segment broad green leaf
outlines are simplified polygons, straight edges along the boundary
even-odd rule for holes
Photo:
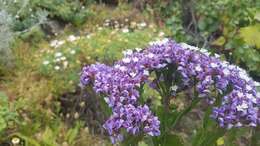
[[[224,44],[226,41],[224,37],[222,36],[220,37],[214,41],[213,40],[212,45],[215,45],[220,46],[224,45]]]
[[[255,24],[257,25],[254,25],[246,27],[240,29],[240,35],[248,45],[255,46],[258,48],[260,48],[260,24]]]
[[[254,18],[258,21],[260,21],[260,11],[257,11]]]
[[[218,138],[218,140],[216,142],[218,146],[220,146],[224,145],[225,141],[224,143],[224,139],[225,138],[222,137]]]
[[[148,146],[148,144],[147,144],[143,141],[142,141],[138,143],[138,146]]]

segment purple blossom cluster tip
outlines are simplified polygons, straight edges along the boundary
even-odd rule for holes
[[[165,68],[169,64],[173,64],[177,66],[177,71],[181,74],[183,86],[194,86],[194,79],[196,79],[196,89],[200,98],[210,99],[210,104],[214,103],[216,97],[211,97],[212,87],[214,87],[218,94],[223,96],[221,100],[221,105],[213,108],[212,116],[219,124],[222,127],[228,128],[246,126],[256,126],[260,124],[260,98],[255,86],[254,82],[247,74],[244,70],[225,61],[221,61],[217,55],[213,56],[205,50],[194,47],[183,43],[179,44],[169,39],[153,42],[145,49],[128,50],[124,52],[124,57],[112,66],[97,63],[83,68],[81,76],[81,84],[86,85],[91,84],[96,92],[106,95],[105,100],[112,109],[113,114],[103,126],[111,136],[112,142],[120,141],[124,138],[120,134],[122,129],[126,129],[127,132],[132,134],[145,133],[152,136],[158,136],[160,132],[159,128],[160,122],[157,117],[153,115],[148,106],[143,106],[139,105],[138,99],[140,95],[138,89],[140,85],[149,82],[149,74],[153,71]]]

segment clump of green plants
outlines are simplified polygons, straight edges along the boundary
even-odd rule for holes
[[[151,11],[157,15],[159,14],[159,19],[167,25],[170,28],[172,37],[179,42],[188,42],[197,46],[213,50],[223,55],[229,61],[238,64],[242,67],[250,71],[250,73],[256,78],[260,77],[258,68],[260,63],[259,60],[259,46],[257,42],[259,42],[258,32],[259,28],[259,8],[255,0],[223,0],[219,1],[189,0],[185,0],[181,1],[177,0],[178,1],[159,1],[156,3],[147,3],[149,7],[153,8]]]
[[[13,29],[16,31],[25,31],[41,21],[42,16],[43,17],[47,17],[53,19],[59,19],[62,21],[66,22],[70,22],[77,25],[81,24],[86,21],[86,19],[89,14],[87,7],[90,3],[91,1],[78,1],[61,0],[63,1],[55,0],[48,1],[32,0],[20,0],[22,1],[14,0],[1,0],[1,7],[3,8],[15,18],[14,23]]]
[[[5,133],[5,130],[8,128],[14,128],[15,124],[16,123],[18,122],[18,118],[17,118],[18,116],[13,106],[13,105],[10,104],[9,101],[8,97],[2,92],[0,92],[0,134],[2,137]],[[0,139],[1,141],[1,137]]]

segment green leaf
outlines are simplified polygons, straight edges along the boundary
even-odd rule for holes
[[[255,19],[260,22],[260,11],[257,11],[254,18]]]
[[[68,131],[65,137],[66,137],[67,142],[70,144],[72,144],[75,139],[77,136],[79,132],[80,128],[81,126],[82,128],[82,124],[78,122],[77,122],[75,127],[68,130]]]
[[[138,143],[138,146],[148,146],[148,144],[147,144],[143,141],[142,141]]]
[[[165,140],[164,141],[163,146],[184,146],[184,144],[183,140],[180,136],[171,134],[169,134],[165,136]]]
[[[215,45],[220,46],[224,45],[224,44],[226,41],[224,37],[222,36],[220,37],[214,41],[213,40],[212,45]]]
[[[42,142],[47,146],[55,146],[59,144],[56,143],[56,139],[53,130],[48,127],[47,126],[42,136]]]
[[[240,35],[248,45],[255,46],[258,48],[260,48],[260,24],[256,24],[251,26],[245,27],[240,29]]]
[[[218,146],[220,146],[224,145],[225,142],[223,137],[219,137],[221,138],[218,138],[216,142]]]

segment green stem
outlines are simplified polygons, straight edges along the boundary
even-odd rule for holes
[[[174,122],[172,126],[173,129],[176,125],[177,125],[184,115],[185,115],[193,109],[197,104],[200,100],[199,98],[194,98],[196,99],[193,99],[192,103],[189,105],[191,106],[189,106],[184,110],[177,116],[176,120],[174,120]]]
[[[252,133],[251,142],[250,146],[256,146],[260,145],[259,134],[260,136],[260,127],[259,126],[255,128],[252,130]]]

